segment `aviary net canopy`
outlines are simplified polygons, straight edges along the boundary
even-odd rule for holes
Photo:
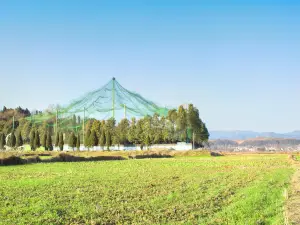
[[[80,116],[83,119],[93,118],[102,119],[108,119],[112,117],[118,120],[125,118],[138,117],[143,117],[147,115],[152,115],[156,113],[161,116],[166,116],[168,112],[168,109],[159,106],[153,102],[144,98],[140,95],[126,89],[114,78],[100,89],[90,92],[66,105],[51,112],[46,112],[26,118],[34,123],[42,123],[46,121],[49,124],[53,126],[59,126],[60,128],[67,127],[80,127],[82,124],[77,120],[76,124],[71,122],[72,118]]]

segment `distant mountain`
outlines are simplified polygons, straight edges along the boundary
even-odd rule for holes
[[[238,140],[242,140],[260,137],[271,138],[289,138],[300,139],[300,130],[295,131],[287,133],[283,133],[265,132],[243,131],[235,130],[237,131],[210,131],[210,139],[213,140],[219,139]]]

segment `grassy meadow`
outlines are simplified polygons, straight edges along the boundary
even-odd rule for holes
[[[241,155],[217,157],[199,156],[183,156],[171,158],[88,162],[62,162],[7,166],[0,166],[0,224],[6,225],[11,224],[279,224],[284,224],[284,194],[294,170],[289,161],[287,155],[277,155]]]

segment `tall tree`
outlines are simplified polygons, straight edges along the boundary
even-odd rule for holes
[[[206,142],[208,140],[209,136],[209,134],[205,124],[204,124],[200,118],[199,114],[199,110],[191,104],[190,104],[188,108],[187,116],[187,120],[188,130],[190,130],[188,139],[189,138],[192,143],[193,139],[194,136],[195,144],[200,145],[202,145],[202,142]]]
[[[172,109],[168,111],[168,115],[167,118],[172,124],[174,128],[175,129],[177,118],[177,113],[176,109]]]
[[[183,106],[180,106],[178,110],[176,124],[177,131],[180,133],[180,141],[187,141],[187,120],[186,111]]]
[[[30,121],[26,121],[24,125],[22,127],[22,135],[24,143],[29,143],[30,139],[30,133],[32,126],[31,122]]]
[[[17,134],[16,141],[16,147],[18,147],[23,146],[23,139],[22,138],[20,130]]]
[[[166,143],[170,143],[172,138],[172,135],[174,135],[174,133],[170,133],[169,134],[169,130],[171,122],[167,121],[165,117],[162,117],[160,121],[161,127],[161,134],[162,142],[166,144]],[[172,130],[170,130],[170,132],[172,132]]]
[[[59,140],[59,147],[61,151],[63,151],[64,143],[63,133],[61,132],[60,131]]]
[[[137,144],[138,140],[137,142],[136,129],[136,119],[133,117],[131,121],[131,124],[128,131],[128,137],[127,137],[129,142],[133,144]]]
[[[145,139],[144,143],[146,146],[148,150],[151,142],[150,139],[151,138],[147,135]]]
[[[147,133],[149,131],[144,131],[146,130],[145,127],[147,124],[143,122],[145,122],[145,118],[141,119],[139,119],[136,124],[135,133],[136,143],[134,144],[142,144],[144,142],[145,132]]]
[[[16,145],[16,138],[14,132],[12,132],[9,138],[8,142],[8,146],[12,148],[14,148]]]
[[[160,144],[162,141],[163,140],[162,133],[163,124],[161,122],[159,118],[159,116],[158,114],[154,114],[152,120],[151,132],[150,133],[152,134],[152,138],[150,135],[150,139],[152,139],[154,144]]]
[[[47,132],[47,138],[46,145],[48,150],[52,151],[53,149],[52,140],[50,132]]]
[[[95,130],[93,130],[92,129],[91,134],[89,138],[89,141],[90,147],[97,146],[98,144],[98,140],[97,135]]]
[[[4,133],[0,133],[0,149],[4,149],[5,144],[6,146],[6,141]]]
[[[116,128],[116,134],[115,134],[118,138],[118,143],[115,144],[119,144],[126,145],[128,142],[128,137],[130,125],[128,120],[126,119],[122,119]]]
[[[78,132],[77,138],[76,147],[79,152],[80,149],[80,135]]]
[[[106,139],[106,142],[107,150],[110,150],[110,147],[112,143],[111,133],[108,131],[107,130],[105,135]]]
[[[108,120],[105,125],[106,125],[105,128],[106,133],[105,134],[106,138],[106,142],[107,150],[109,150],[109,148],[112,144],[113,136],[115,132],[115,122],[116,122],[114,118],[112,118]]]
[[[74,147],[76,146],[75,136],[73,132],[69,135],[69,138],[68,143],[69,147],[71,147],[74,151]],[[75,145],[74,143],[75,141]]]
[[[41,146],[40,142],[40,138],[38,130],[36,130],[35,137],[35,143],[34,144],[36,148],[39,148]]]
[[[154,119],[149,116],[147,116],[142,119],[138,121],[137,128],[138,136],[140,140],[139,144],[143,144],[147,146],[146,142],[150,142],[148,143],[148,147],[151,143],[155,143],[154,140],[153,141],[155,135],[158,135],[154,132],[157,132],[157,128],[159,127],[156,127],[157,123],[154,127],[153,120]]]
[[[33,128],[30,133],[30,144],[31,150],[35,150],[36,149],[35,142],[35,131]]]
[[[58,147],[59,145],[59,132],[56,132],[55,143],[55,147]]]
[[[101,121],[97,120],[94,120],[91,127],[91,132],[94,131],[95,131],[96,134],[98,139],[100,138],[101,132]]]
[[[42,135],[41,142],[42,148],[43,146],[45,150],[49,150],[47,148],[47,142],[46,144],[47,140],[47,134],[45,130]]]
[[[99,139],[99,144],[101,147],[103,151],[106,141],[105,132],[105,128],[104,126],[101,130],[100,141]]]
[[[89,148],[91,146],[89,141],[90,139],[91,131],[89,128],[86,132],[84,143],[84,147],[85,146]]]

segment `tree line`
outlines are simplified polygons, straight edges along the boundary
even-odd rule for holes
[[[123,119],[117,123],[113,118],[106,120],[89,119],[85,121],[84,134],[82,128],[76,129],[81,126],[82,122],[81,118],[74,116],[70,119],[71,129],[60,129],[55,132],[53,127],[54,121],[43,122],[42,124],[35,124],[23,118],[17,118],[14,130],[8,128],[7,124],[2,125],[0,120],[0,150],[6,145],[14,148],[22,146],[24,144],[29,144],[32,150],[43,147],[47,150],[53,150],[53,145],[63,151],[64,143],[73,149],[79,149],[81,144],[89,148],[96,146],[100,146],[104,149],[108,149],[113,145],[139,145],[142,147],[157,144],[168,144],[180,142],[194,142],[196,146],[202,146],[204,142],[207,142],[209,138],[209,133],[205,124],[200,118],[198,109],[191,104],[185,109],[182,105],[177,109],[169,110],[167,117],[161,117],[157,114],[138,119],[132,118],[131,120]],[[5,122],[12,125],[10,119]]]

